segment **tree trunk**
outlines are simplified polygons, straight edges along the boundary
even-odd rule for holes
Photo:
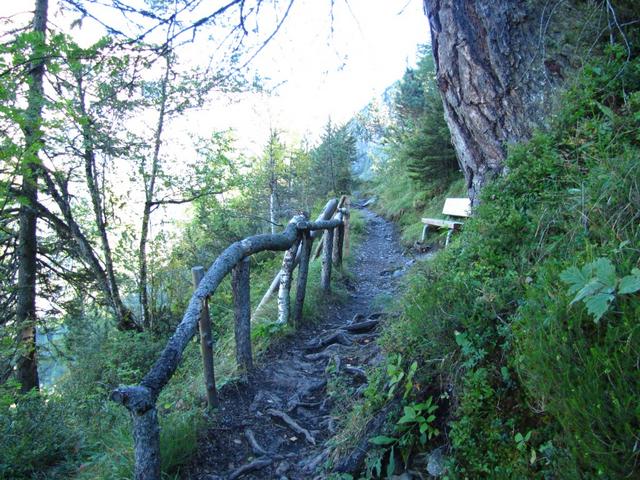
[[[540,0],[525,2],[516,2],[509,0],[424,0],[425,10],[429,18],[438,85],[443,99],[445,115],[473,204],[477,205],[479,189],[491,178],[502,173],[508,145],[529,138],[534,128],[541,126],[550,107],[552,91],[563,78],[563,71],[568,65],[568,57],[550,48],[545,48],[546,44],[557,44],[562,33],[557,20],[566,15],[560,10],[572,8],[568,2],[547,2]]]
[[[40,127],[42,120],[42,112],[44,99],[43,82],[45,67],[44,58],[33,59],[30,65],[28,99],[23,131],[25,139],[25,151],[21,166],[22,181],[21,192],[22,200],[19,213],[18,255],[19,259],[17,303],[16,308],[16,322],[20,329],[21,354],[17,362],[17,377],[23,392],[40,387],[37,368],[36,335],[35,325],[36,317],[37,230],[37,214],[36,207],[38,196],[37,183],[40,160],[38,156],[42,134]],[[37,34],[33,51],[41,50],[45,43],[48,7],[48,0],[36,0],[33,24],[33,31]]]
[[[323,239],[322,263],[321,278],[321,288],[325,293],[330,291],[330,287],[332,264],[332,255],[334,231],[331,228],[326,230]]]
[[[234,302],[234,309],[236,352],[236,358],[238,367],[244,375],[253,370],[251,335],[251,316],[250,293],[250,262],[249,258],[245,258],[236,265],[232,272],[232,286]]]
[[[168,96],[167,91],[171,64],[170,53],[167,53],[165,57],[166,63],[164,76],[162,80],[161,87],[160,107],[154,141],[154,148],[151,166],[151,171],[148,179],[145,183],[145,201],[141,229],[138,260],[139,260],[139,299],[141,307],[144,327],[151,328],[152,324],[152,313],[149,305],[148,290],[148,271],[147,248],[151,215],[155,193],[155,186],[158,174],[160,170],[160,159],[159,157]]]
[[[83,143],[84,147],[83,156],[85,167],[85,175],[94,213],[95,223],[99,234],[104,260],[104,271],[106,278],[104,293],[109,296],[117,319],[118,329],[123,330],[134,330],[139,328],[134,321],[132,313],[124,304],[120,296],[118,284],[116,278],[112,252],[107,232],[107,223],[104,212],[101,193],[98,186],[98,175],[96,169],[96,158],[94,146],[94,135],[91,126],[91,121],[86,108],[86,98],[81,75],[76,75],[77,89],[80,110],[83,117],[82,128]],[[69,215],[71,211],[69,206]]]

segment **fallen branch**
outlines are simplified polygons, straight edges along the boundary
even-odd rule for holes
[[[260,446],[255,438],[253,431],[247,427],[244,432],[248,442],[252,449],[255,454],[260,456],[269,454],[266,450]]]
[[[263,468],[272,464],[273,460],[269,458],[260,458],[262,459],[257,459],[247,464],[241,466],[235,470],[228,476],[228,480],[234,480],[247,473],[256,470]]]
[[[308,430],[302,427],[294,420],[285,413],[278,410],[273,409],[269,409],[265,412],[274,417],[278,418],[280,419],[295,432],[304,436],[307,441],[313,445],[317,444],[316,443],[315,439]]]

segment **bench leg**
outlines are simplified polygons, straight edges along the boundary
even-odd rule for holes
[[[449,243],[452,235],[454,231],[454,229],[449,229],[448,233],[447,234],[445,243],[445,247],[448,246]]]
[[[423,244],[426,238],[427,232],[428,234],[428,229],[429,225],[424,225],[422,232],[421,238],[420,242]]]

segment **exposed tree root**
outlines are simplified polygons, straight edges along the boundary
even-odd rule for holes
[[[313,445],[317,444],[316,443],[315,439],[311,433],[306,429],[302,427],[294,420],[284,412],[274,409],[270,409],[265,412],[272,416],[280,419],[295,432],[304,436],[307,441]]]
[[[228,480],[234,480],[249,472],[261,469],[272,464],[273,460],[270,458],[260,458],[241,466],[235,470],[228,476]]]
[[[266,455],[269,453],[265,449],[261,447],[255,438],[253,431],[251,429],[247,428],[244,433],[246,438],[250,445],[253,452],[259,456]]]

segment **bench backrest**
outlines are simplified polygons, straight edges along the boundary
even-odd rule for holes
[[[471,217],[471,202],[469,198],[446,198],[442,213],[445,215],[460,217]]]

